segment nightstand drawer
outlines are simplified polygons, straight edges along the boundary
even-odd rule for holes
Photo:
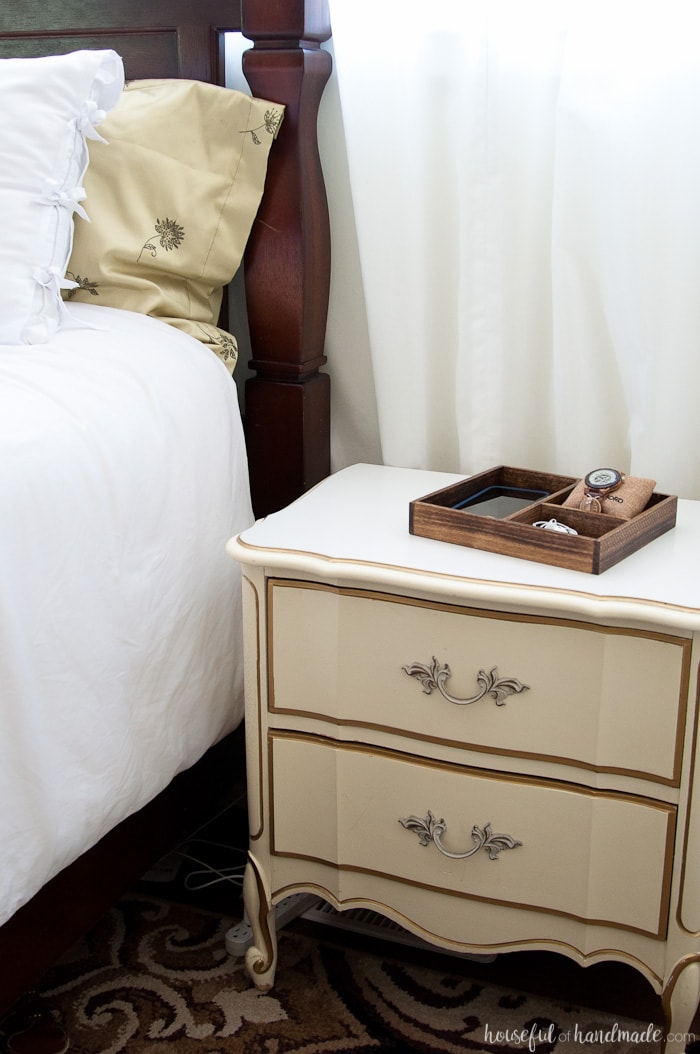
[[[310,714],[332,723],[378,728],[416,738],[478,749],[489,753],[563,761],[594,770],[616,772],[674,785],[678,783],[691,642],[684,638],[559,619],[484,611],[367,591],[274,580],[269,585],[269,704],[271,712]]]
[[[280,733],[271,737],[272,854],[324,862],[343,870],[397,879],[425,890],[528,910],[543,910],[592,924],[607,923],[661,939],[666,932],[676,809],[641,798],[590,791],[582,788],[427,762],[387,751]]]

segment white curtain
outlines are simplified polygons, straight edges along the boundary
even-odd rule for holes
[[[580,475],[602,464],[657,480],[659,490],[700,499],[700,448],[696,406],[700,377],[700,22],[696,0],[632,3],[625,0],[400,0],[330,0],[338,100],[331,94],[321,132],[332,214],[335,259],[329,337],[330,370],[335,373],[336,463],[354,459],[471,473],[500,463]]]

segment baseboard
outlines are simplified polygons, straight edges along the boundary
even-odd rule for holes
[[[488,963],[496,960],[496,955],[484,955],[465,953],[450,949],[440,948],[418,937],[379,913],[366,909],[351,909],[340,912],[323,900],[319,900],[301,913],[300,917],[310,922],[331,927],[364,936],[373,937],[405,946],[454,956],[459,958]]]
[[[367,937],[374,938],[433,953],[438,952],[464,959],[486,963],[494,961],[497,956],[465,953],[450,949],[438,948],[404,929],[396,923],[377,912],[366,909],[350,909],[340,912],[323,900],[304,893],[289,896],[279,903],[275,910],[275,921],[277,931],[296,918],[317,924]],[[227,931],[225,939],[227,953],[233,957],[242,957],[252,942],[252,930],[249,921],[245,918]]]

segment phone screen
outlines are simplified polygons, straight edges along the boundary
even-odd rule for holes
[[[454,509],[462,509],[472,514],[500,518],[505,518],[526,507],[549,496],[549,492],[524,488],[501,486],[493,486],[484,489],[456,504]]]

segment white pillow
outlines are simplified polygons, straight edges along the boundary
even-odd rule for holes
[[[84,212],[81,203],[85,195],[81,183],[89,162],[86,138],[101,138],[94,129],[120,98],[124,83],[123,60],[112,50],[74,52],[66,55],[0,60],[0,270],[0,344],[31,344],[48,342],[57,329],[64,309],[60,294],[73,241],[73,213]]]

